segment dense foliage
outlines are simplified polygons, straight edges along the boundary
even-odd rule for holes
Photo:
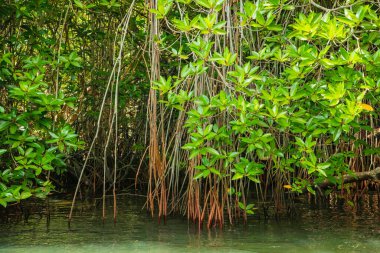
[[[161,102],[179,112],[179,118],[175,121],[178,128],[184,127],[183,140],[175,144],[187,151],[174,164],[186,163],[187,173],[209,191],[202,210],[215,208],[223,213],[223,205],[234,206],[236,202],[247,213],[252,213],[253,205],[247,203],[249,181],[260,187],[256,197],[262,197],[270,189],[278,201],[284,198],[284,188],[301,193],[306,190],[314,194],[317,186],[327,180],[341,188],[349,189],[351,185],[343,186],[342,175],[375,168],[378,164],[372,157],[379,152],[371,133],[378,125],[378,115],[373,111],[379,104],[378,96],[380,91],[380,49],[380,20],[377,3],[353,2],[347,6],[322,7],[310,0],[310,5],[302,6],[302,1],[243,1],[239,2],[211,0],[181,1],[160,0],[153,11],[168,29],[163,29],[158,44],[163,52],[169,48],[172,53],[171,58],[177,58],[175,71],[165,71],[152,87],[160,92]],[[193,218],[202,220],[203,214],[188,210]],[[187,190],[189,200],[194,197],[194,187]],[[223,215],[213,214],[217,222]]]
[[[111,72],[115,50],[114,41],[119,32],[118,27],[130,2],[100,1],[86,6],[80,1],[9,1],[0,0],[0,7],[0,194],[0,204],[5,206],[9,202],[17,201],[31,196],[44,197],[55,185],[64,188],[76,183],[84,155],[77,149],[83,146],[78,137],[87,144],[93,138],[103,94]],[[120,79],[120,101],[119,126],[122,130],[119,138],[125,141],[119,147],[120,162],[125,166],[118,176],[120,180],[127,177],[127,173],[138,160],[132,156],[141,150],[140,137],[133,134],[140,123],[135,124],[134,117],[140,117],[144,111],[144,94],[148,88],[144,75],[144,67],[143,62],[136,63],[142,55],[139,48],[131,49],[144,36],[143,32],[136,32],[126,43],[130,54],[124,56],[122,70],[130,69],[134,72],[134,76],[125,74]],[[102,186],[96,182],[103,181],[101,173],[92,173],[103,165],[97,160],[93,160],[94,171],[84,174],[85,182],[94,182],[94,192]],[[102,147],[107,136],[105,127],[100,134],[98,148],[93,151],[95,159],[103,154]],[[144,20],[136,15],[131,23],[132,27],[143,30]],[[112,101],[108,98],[105,110],[110,111]],[[108,171],[107,182],[112,181],[112,174]],[[108,115],[102,119],[104,127],[108,121]],[[137,108],[141,108],[141,114],[136,113]],[[133,71],[140,68],[143,72]]]
[[[294,196],[285,192],[316,194],[316,190],[325,195],[337,188],[351,204],[349,194],[353,187],[367,188],[367,184],[344,184],[344,176],[374,169],[379,165],[379,146],[376,137],[380,124],[376,110],[379,106],[380,80],[380,26],[379,3],[374,1],[261,0],[257,1],[197,0],[107,1],[25,1],[11,2],[0,0],[1,28],[0,87],[0,116],[0,204],[4,205],[33,195],[42,197],[54,187],[49,180],[54,173],[57,183],[64,177],[59,175],[67,170],[69,177],[79,178],[96,193],[103,187],[103,197],[111,185],[125,188],[129,177],[137,178],[135,184],[148,191],[148,206],[153,213],[157,207],[159,216],[166,216],[167,212],[179,211],[201,224],[207,216],[208,224],[223,223],[226,211],[230,220],[253,213],[256,207],[249,196],[262,201],[273,200],[280,211],[286,198]],[[335,186],[326,190],[318,187],[326,182]],[[78,152],[83,143],[77,139],[83,139],[86,153]]]
[[[53,187],[49,179],[50,171],[60,174],[64,171],[65,163],[63,159],[65,154],[77,149],[80,145],[77,137],[70,125],[59,119],[55,113],[62,112],[64,106],[72,106],[72,97],[65,98],[63,91],[55,95],[48,91],[49,84],[43,81],[47,62],[38,57],[25,59],[22,69],[14,72],[12,76],[3,78],[8,82],[6,91],[7,99],[3,102],[8,108],[0,107],[0,137],[1,147],[0,151],[2,160],[1,166],[4,167],[0,176],[0,204],[6,206],[8,202],[18,201],[34,195],[38,197],[45,197]],[[3,62],[7,65],[12,65],[10,60],[6,58],[9,54],[3,56]],[[3,68],[4,73],[11,73],[8,68]],[[73,65],[80,65],[77,60]]]
[[[65,172],[65,155],[77,150],[81,145],[74,130],[67,121],[68,111],[73,107],[76,99],[70,89],[77,81],[70,80],[70,76],[75,75],[82,66],[82,58],[74,51],[57,56],[53,50],[54,40],[51,33],[38,24],[51,21],[55,18],[46,14],[49,6],[38,8],[42,3],[26,3],[8,4],[1,1],[1,18],[3,38],[0,42],[2,53],[0,60],[0,91],[2,95],[0,99],[0,152],[1,156],[0,189],[0,204],[6,206],[8,202],[20,201],[33,195],[37,197],[44,197],[55,187],[49,179],[51,172],[59,174]],[[58,73],[60,66],[62,70]],[[57,69],[57,79],[55,74]]]

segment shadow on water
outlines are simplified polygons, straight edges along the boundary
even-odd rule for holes
[[[234,226],[225,225],[224,229],[198,230],[197,226],[190,223],[183,217],[169,217],[166,225],[160,224],[143,210],[144,198],[123,197],[118,200],[118,216],[117,223],[113,224],[112,202],[108,203],[107,216],[106,222],[102,223],[100,200],[96,200],[78,203],[71,226],[68,227],[67,216],[71,202],[67,200],[51,199],[42,202],[26,203],[20,209],[18,215],[2,217],[0,227],[0,252],[52,252],[56,253],[65,252],[114,252],[255,252],[379,252],[380,246],[380,222],[379,195],[367,195],[357,208],[343,206],[333,202],[328,204],[325,208],[307,208],[302,205],[298,205],[296,215],[292,219],[288,218],[276,219],[272,218],[259,220],[257,216],[251,217],[246,225],[239,224]]]

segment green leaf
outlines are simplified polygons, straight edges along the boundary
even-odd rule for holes
[[[235,173],[235,174],[232,178],[232,180],[237,180],[243,178],[244,175],[239,173]]]
[[[221,175],[220,171],[214,168],[210,168],[210,172],[219,176],[221,176]]]
[[[249,209],[253,209],[254,208],[254,204],[248,204],[246,207],[247,211]]]
[[[11,123],[12,122],[6,121],[0,121],[0,132],[6,130]]]
[[[204,148],[207,152],[213,155],[217,155],[216,156],[220,155],[220,153],[218,151],[211,147],[208,147]]]
[[[53,166],[52,166],[49,164],[45,164],[41,167],[45,170],[54,170]]]
[[[7,190],[7,186],[4,184],[0,182],[0,193],[6,191]]]
[[[23,191],[21,194],[20,200],[21,199],[26,199],[32,196],[31,192],[29,191]]]
[[[191,150],[197,148],[197,144],[196,146],[195,143],[188,143],[183,146],[181,148],[185,150]]]
[[[78,0],[74,0],[75,5],[81,9],[86,9],[86,7],[82,2]]]
[[[204,175],[203,172],[200,172],[196,174],[193,179],[196,180],[200,178],[203,178]]]
[[[50,132],[49,131],[50,136],[54,138],[55,139],[59,139],[58,135],[54,134],[56,133]]]
[[[211,1],[205,0],[196,0],[196,3],[206,8],[210,9],[212,8],[212,4]]]
[[[232,152],[228,154],[228,157],[231,158],[237,157],[240,153],[238,152]]]
[[[2,205],[5,209],[7,206],[7,201],[3,200],[5,199],[0,199],[0,205]]]
[[[248,176],[249,179],[254,182],[260,184],[261,183],[259,179],[259,178],[252,176]]]
[[[196,149],[197,150],[192,150],[189,156],[189,159],[191,159],[199,155],[200,154],[200,150]]]
[[[327,177],[327,175],[325,171],[323,169],[317,168],[317,171],[325,177]]]
[[[314,196],[316,193],[314,189],[313,189],[311,185],[307,185],[307,188],[308,192],[312,193]]]
[[[333,140],[334,142],[338,140],[342,132],[342,129],[340,128],[336,128],[333,133]]]

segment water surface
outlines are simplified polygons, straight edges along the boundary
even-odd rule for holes
[[[107,210],[108,217],[104,224],[101,219],[101,208],[91,203],[80,203],[75,213],[72,224],[69,228],[66,217],[70,206],[70,202],[61,200],[49,200],[51,215],[50,221],[43,215],[32,214],[27,223],[21,220],[0,224],[0,253],[11,252],[55,253],[68,252],[72,253],[135,252],[244,252],[299,253],[309,252],[313,253],[332,252],[380,252],[380,214],[378,204],[372,204],[353,211],[333,207],[322,209],[302,209],[295,219],[283,219],[277,220],[273,218],[266,221],[251,218],[247,225],[225,226],[224,230],[216,229],[198,231],[197,227],[180,217],[169,217],[166,225],[160,224],[140,208],[144,200],[126,197],[119,200],[117,225],[112,222],[112,207],[111,202]]]

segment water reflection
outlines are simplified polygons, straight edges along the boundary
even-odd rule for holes
[[[112,217],[112,203],[109,202],[108,217],[104,224],[101,219],[101,209],[97,201],[80,203],[74,214],[73,221],[69,229],[66,216],[70,206],[70,201],[50,200],[49,205],[50,221],[44,209],[44,215],[32,214],[27,224],[21,221],[1,224],[0,231],[0,252],[51,252],[55,253],[66,252],[83,252],[88,253],[101,252],[207,252],[311,252],[379,252],[380,246],[380,221],[378,196],[372,196],[368,195],[363,203],[355,209],[347,209],[338,205],[330,204],[328,208],[320,209],[316,208],[312,210],[304,208],[298,212],[299,216],[292,220],[286,219],[261,221],[251,217],[247,225],[227,226],[222,230],[216,229],[198,231],[197,226],[180,217],[169,217],[166,225],[160,225],[145,212],[141,210],[143,200],[127,198],[118,200],[118,222],[114,225]]]

